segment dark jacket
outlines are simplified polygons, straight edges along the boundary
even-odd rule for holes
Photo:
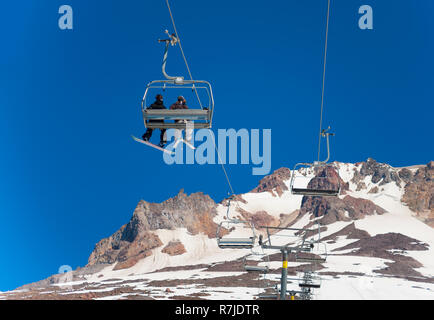
[[[188,108],[188,106],[184,103],[178,101],[176,102],[175,103],[171,105],[170,110],[189,109]],[[180,119],[175,119],[175,123],[183,120]]]
[[[157,100],[152,104],[146,109],[167,109],[164,105],[162,101]],[[148,122],[164,122],[164,120],[148,120]]]
[[[148,109],[166,109],[166,108],[163,103],[162,101],[156,100],[155,102],[148,107]]]
[[[188,106],[185,104],[178,101],[177,102],[171,105],[170,110],[183,109],[188,109]]]

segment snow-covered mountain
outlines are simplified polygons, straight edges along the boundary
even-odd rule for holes
[[[341,191],[339,197],[317,197],[294,195],[290,192],[291,170],[282,168],[263,178],[255,189],[235,197],[229,208],[229,216],[253,222],[255,231],[241,224],[222,229],[222,234],[237,237],[248,237],[265,233],[259,226],[274,226],[298,228],[314,228],[319,222],[322,242],[327,247],[327,261],[317,264],[297,261],[290,253],[288,265],[288,290],[299,290],[299,283],[295,279],[312,267],[321,278],[321,288],[314,290],[315,299],[434,299],[434,162],[419,166],[396,168],[369,159],[357,164],[335,163],[336,169],[316,175],[326,174],[328,184],[340,185]],[[246,272],[243,267],[246,258],[252,251],[248,249],[221,249],[217,246],[216,233],[220,221],[227,221],[228,199],[216,204],[209,196],[199,193],[188,195],[181,190],[176,196],[161,203],[139,202],[130,221],[115,233],[97,243],[86,266],[65,274],[60,274],[0,295],[0,299],[253,299],[280,282],[281,259],[279,250],[262,250],[258,245],[252,250],[256,253],[252,260],[255,265],[269,267],[268,275]],[[284,230],[272,235],[274,244],[282,244],[292,240],[298,241],[297,233]],[[310,172],[299,170],[302,176]]]

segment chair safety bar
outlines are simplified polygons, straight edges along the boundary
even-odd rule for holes
[[[210,113],[209,110],[195,109],[171,110],[148,109],[144,111],[144,116],[145,120],[198,120],[209,121],[210,117]]]

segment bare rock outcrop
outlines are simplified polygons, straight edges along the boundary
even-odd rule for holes
[[[372,237],[365,237],[346,246],[332,250],[336,251],[354,249],[351,253],[347,253],[344,255],[351,255],[380,258],[394,261],[392,262],[386,262],[387,267],[379,270],[374,270],[375,273],[405,277],[423,277],[416,269],[423,266],[421,263],[406,254],[407,251],[425,251],[430,248],[427,244],[399,233],[388,233],[386,234],[379,234]]]
[[[280,220],[270,215],[266,212],[264,211],[260,211],[253,213],[251,213],[247,211],[237,207],[237,211],[241,213],[242,219],[243,219],[247,221],[251,221],[253,225],[257,228],[261,226],[278,226],[280,222]]]
[[[138,204],[130,221],[111,236],[102,240],[96,244],[95,248],[88,260],[88,265],[117,263],[115,269],[129,268],[135,264],[141,259],[150,255],[152,249],[162,246],[163,244],[156,234],[153,231],[161,229],[173,230],[177,228],[186,228],[188,232],[194,235],[202,232],[211,238],[215,237],[217,228],[217,224],[213,222],[213,218],[217,214],[215,202],[208,196],[201,193],[194,193],[189,196],[181,190],[178,195],[161,203],[150,203],[142,200]]]
[[[410,209],[416,213],[418,217],[429,225],[434,227],[434,161],[430,161],[427,165],[420,168],[413,175],[409,169],[402,169],[399,176],[403,176],[406,182],[405,191],[401,200],[408,205]]]
[[[336,190],[340,189],[340,194],[345,194],[348,189],[349,191],[349,184],[344,182],[342,178],[339,175],[335,168],[331,166],[326,166],[324,167],[320,167],[316,168],[315,173],[315,177],[310,180],[308,184],[308,189],[331,190]]]
[[[333,242],[337,240],[337,237],[344,236],[348,239],[361,239],[368,238],[370,237],[369,233],[363,230],[358,229],[355,227],[355,223],[353,222],[339,231],[332,234],[323,238],[322,241]]]
[[[181,241],[177,240],[175,241],[171,241],[163,248],[161,252],[169,254],[171,256],[181,255],[187,251]]]
[[[372,201],[365,199],[357,198],[347,195],[343,199],[337,198],[314,197],[306,196],[303,198],[301,210],[301,214],[311,213],[316,217],[323,217],[321,220],[321,224],[326,225],[338,221],[348,221],[362,219],[367,215],[382,214],[386,212],[384,209],[376,205]]]
[[[356,170],[351,181],[357,185],[368,176],[371,176],[371,182],[375,184],[379,183],[380,186],[392,182],[396,182],[397,186],[401,186],[401,179],[398,173],[389,165],[383,163],[379,163],[375,160],[371,158],[368,158],[367,161],[361,163],[361,167],[359,171]]]
[[[284,182],[291,178],[291,170],[287,168],[282,167],[271,174],[267,176],[260,180],[259,184],[256,188],[251,191],[252,193],[269,192],[274,196],[278,195],[278,197],[282,195],[284,191],[288,190],[288,188]]]

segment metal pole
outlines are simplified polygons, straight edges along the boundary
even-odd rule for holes
[[[288,257],[288,253],[284,248],[282,251],[282,268],[281,281],[281,285],[280,300],[284,300],[286,299],[287,279],[287,273]]]

